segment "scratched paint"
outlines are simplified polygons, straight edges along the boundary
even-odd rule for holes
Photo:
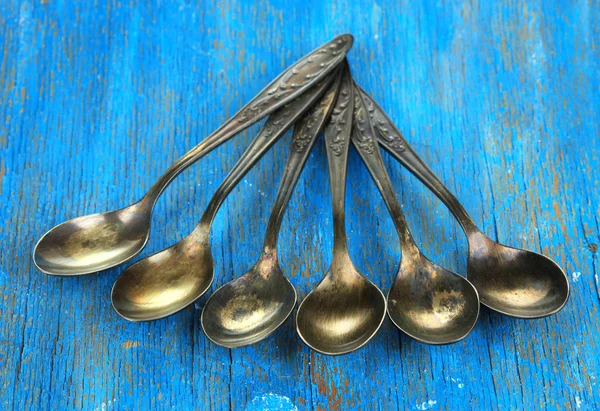
[[[380,409],[599,409],[597,371],[600,367],[599,273],[600,216],[600,152],[599,7],[592,1],[478,1],[474,0],[373,2],[331,1],[134,2],[130,0],[91,2],[0,0],[0,389],[0,409],[239,409],[275,405],[324,410]],[[452,346],[431,347],[409,340],[387,321],[371,343],[352,355],[332,358],[310,352],[298,339],[291,320],[266,341],[234,351],[215,346],[202,335],[199,319],[204,299],[178,315],[153,323],[133,324],[125,322],[110,309],[110,287],[122,268],[83,278],[51,278],[36,272],[29,257],[34,242],[51,226],[78,215],[122,207],[139,198],[168,165],[234,113],[282,69],[329,38],[349,30],[357,39],[349,57],[356,80],[376,97],[416,149],[458,197],[486,233],[502,242],[547,253],[560,263],[573,281],[573,294],[565,309],[555,317],[531,322],[510,319],[482,310],[480,321],[468,339]],[[216,271],[212,290],[248,270],[256,261],[290,141],[289,136],[276,145],[231,195],[217,216],[211,233]],[[332,246],[330,200],[324,145],[320,141],[311,155],[285,217],[279,245],[282,266],[303,299],[329,266]],[[399,263],[398,240],[382,200],[355,152],[350,150],[347,208],[350,251],[357,267],[387,292]],[[259,129],[255,126],[189,169],[167,189],[155,209],[151,238],[141,258],[176,242],[193,229],[213,191]],[[466,268],[466,239],[442,204],[396,163],[385,158],[414,236],[430,259],[462,274]]]
[[[256,397],[251,400],[246,407],[246,411],[276,411],[280,410],[283,411],[298,411],[298,408],[292,403],[290,399],[284,396],[279,395],[271,393]]]

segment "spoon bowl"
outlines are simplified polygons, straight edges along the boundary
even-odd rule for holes
[[[60,276],[69,276],[93,273],[113,267],[129,260],[143,249],[148,239],[150,227],[150,210],[140,202],[126,208],[110,212],[89,215],[76,218],[63,223],[48,231],[39,241],[34,248],[33,259],[36,266],[44,273]]]
[[[339,272],[335,274],[330,270],[321,282],[302,302],[299,307],[296,319],[297,330],[300,337],[308,346],[319,352],[330,355],[344,354],[356,350],[364,345],[376,334],[384,320],[386,311],[386,301],[382,291],[352,267],[346,267],[343,274]]]
[[[555,313],[563,308],[569,298],[569,283],[564,272],[556,263],[546,256],[530,251],[505,246],[493,241],[480,232],[475,232],[469,236],[468,279],[478,288],[481,301],[486,306],[506,315],[522,318],[541,318]]]
[[[208,300],[203,311],[201,320],[203,329],[208,338],[219,345],[231,348],[239,347],[255,343],[265,338],[275,331],[289,316],[294,309],[297,299],[296,292],[293,286],[282,272],[278,262],[271,254],[264,253],[254,267],[241,277],[222,286]]]
[[[158,253],[139,261],[126,269],[114,284],[111,297],[113,306],[117,313],[127,320],[134,321],[148,321],[162,318],[175,313],[191,304],[207,291],[213,280],[213,260],[207,234],[205,241],[199,241],[189,236],[178,243]]]
[[[388,295],[388,314],[393,323],[404,332],[416,340],[430,344],[449,344],[460,340],[470,333],[477,321],[479,313],[479,301],[478,294],[474,286],[464,278],[433,263],[421,254],[415,258],[402,258],[400,272],[394,281]]]

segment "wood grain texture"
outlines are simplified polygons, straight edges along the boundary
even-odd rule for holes
[[[123,0],[73,2],[62,0],[0,1],[0,408],[17,410],[276,409],[598,409],[600,405],[600,258],[600,125],[600,6],[595,0],[483,1],[322,1],[142,2]],[[110,307],[110,287],[123,267],[81,278],[54,278],[39,273],[30,261],[33,243],[51,226],[78,215],[119,208],[137,200],[167,166],[227,119],[285,67],[330,38],[345,31],[357,38],[349,58],[355,78],[379,101],[416,149],[454,192],[484,231],[501,242],[542,252],[556,259],[571,278],[572,296],[564,310],[551,318],[533,321],[509,319],[483,309],[479,323],[467,339],[452,346],[434,347],[416,343],[397,331],[388,319],[372,342],[354,354],[332,358],[313,353],[301,344],[289,320],[273,337],[250,347],[230,351],[212,344],[202,334],[199,319],[205,297],[188,310],[158,322],[134,324],[122,320]],[[289,134],[266,156],[225,202],[212,229],[216,288],[249,269],[259,254],[265,226],[290,143]],[[285,217],[280,242],[282,267],[304,298],[330,264],[332,241],[330,198],[324,145],[321,140],[311,155]],[[399,242],[385,206],[356,152],[350,151],[347,206],[350,252],[358,268],[387,292],[399,263]],[[259,129],[255,126],[191,167],[167,189],[155,209],[151,239],[139,259],[174,243],[191,231],[217,185]],[[466,268],[466,239],[445,207],[405,170],[385,156],[415,238],[432,260],[464,274]]]

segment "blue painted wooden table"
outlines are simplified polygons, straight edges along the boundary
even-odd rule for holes
[[[377,2],[272,0],[268,2],[143,2],[116,0],[90,2],[0,0],[0,408],[22,410],[233,409],[237,410],[296,409],[598,409],[600,405],[600,326],[599,311],[600,163],[600,8],[597,1],[423,1]],[[510,319],[483,309],[479,323],[467,339],[451,346],[433,347],[414,342],[387,321],[372,342],[354,354],[333,358],[313,353],[302,344],[289,321],[272,337],[251,347],[231,350],[214,345],[202,334],[199,319],[206,297],[185,311],[161,321],[135,324],[122,320],[110,307],[110,287],[122,268],[80,278],[55,278],[41,274],[31,263],[31,250],[36,240],[51,226],[79,215],[118,208],[137,200],[167,166],[227,119],[285,67],[329,38],[351,31],[357,40],[349,58],[356,79],[379,100],[417,150],[456,194],[487,234],[501,242],[542,252],[556,259],[571,279],[572,297],[563,311],[550,318],[532,321]],[[290,140],[289,134],[269,153],[230,196],[217,217],[211,234],[217,274],[212,290],[246,271],[257,257]],[[312,153],[287,212],[280,242],[284,268],[303,299],[330,264],[332,242],[330,199],[323,141]],[[386,208],[355,150],[349,159],[348,216],[350,250],[357,267],[387,292],[399,262],[399,243]],[[190,168],[168,188],[156,207],[151,240],[139,259],[178,241],[193,228],[213,192],[258,130],[255,126]],[[385,157],[416,241],[433,260],[462,274],[466,270],[466,239],[446,208],[400,165]]]

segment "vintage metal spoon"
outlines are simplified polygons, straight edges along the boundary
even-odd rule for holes
[[[564,272],[556,263],[546,256],[530,251],[501,245],[485,236],[478,228],[454,195],[443,184],[408,144],[401,133],[374,100],[361,90],[367,108],[374,118],[373,123],[379,143],[423,182],[452,212],[462,227],[468,238],[469,250],[467,277],[478,290],[481,303],[494,310],[507,315],[520,318],[538,318],[554,314],[564,307],[569,297],[569,282]]]
[[[332,264],[324,278],[312,292],[303,300],[298,309],[296,320],[296,328],[300,337],[309,347],[324,354],[335,355],[348,353],[365,345],[376,333],[384,320],[386,311],[386,301],[382,291],[355,269],[348,252],[345,224],[345,183],[347,171],[347,160],[353,112],[353,86],[349,70],[345,71],[341,84],[340,93],[330,120],[325,128],[325,137],[332,194],[333,212],[334,244]]]
[[[297,181],[312,147],[323,124],[329,115],[337,94],[339,79],[339,75],[319,103],[309,110],[302,120],[295,124],[289,156],[267,227],[262,253],[254,266],[243,276],[224,285],[211,295],[204,307],[201,318],[202,326],[206,335],[214,342],[225,347],[234,348],[255,343],[265,338],[275,331],[290,315],[296,303],[296,291],[280,268],[277,252],[277,241],[284,213]]]
[[[352,136],[353,143],[370,172],[381,193],[391,215],[399,237],[402,254],[399,271],[387,296],[387,312],[393,323],[404,332],[415,339],[430,344],[446,344],[458,341],[467,336],[477,322],[480,304],[476,289],[468,280],[455,273],[438,266],[426,258],[419,249],[410,233],[381,156],[369,116],[366,110],[359,91],[355,90],[354,126]]]
[[[165,188],[176,176],[193,163],[238,133],[272,112],[305,92],[320,81],[344,59],[353,42],[353,36],[346,34],[336,38],[320,47],[288,68],[227,122],[177,161],[163,174],[143,198],[131,206],[115,211],[78,217],[56,226],[45,234],[35,246],[33,254],[34,263],[42,272],[53,275],[68,276],[88,274],[107,269],[125,262],[137,255],[144,247],[148,239],[152,211],[157,200]]]
[[[115,310],[124,318],[133,321],[143,321],[159,319],[178,312],[199,298],[208,289],[213,279],[213,263],[210,242],[210,229],[214,218],[220,206],[230,192],[261,157],[276,141],[302,114],[308,110],[327,89],[337,74],[333,73],[328,78],[271,115],[258,135],[243,154],[213,195],[199,223],[191,233],[176,244],[164,250],[137,262],[125,270],[116,281],[112,290],[112,303]]]

